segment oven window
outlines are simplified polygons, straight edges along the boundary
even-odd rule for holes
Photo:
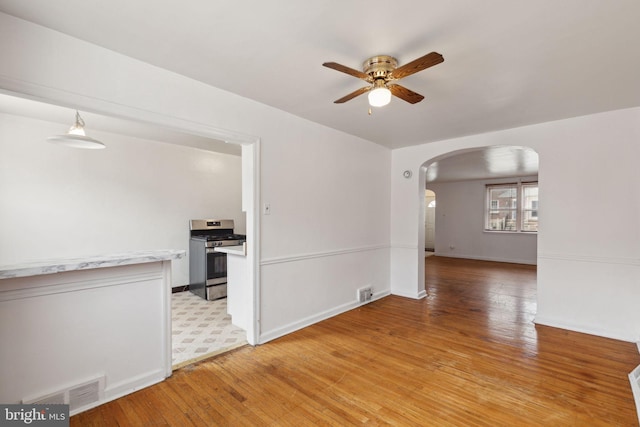
[[[227,255],[223,253],[208,253],[207,256],[207,280],[212,279],[219,278],[227,276]]]

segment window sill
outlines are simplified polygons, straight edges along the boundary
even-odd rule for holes
[[[499,234],[520,235],[530,235],[537,236],[538,232],[536,231],[517,231],[497,230],[483,230],[484,233],[493,234]]]

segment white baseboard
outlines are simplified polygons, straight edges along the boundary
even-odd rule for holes
[[[634,398],[639,422],[640,422],[640,365],[634,369],[629,375],[629,379],[633,394]]]
[[[535,316],[534,323],[537,324],[544,325],[586,334],[592,335],[628,342],[637,343],[637,337],[627,335],[621,332],[617,333],[614,331],[595,328],[584,325],[571,324],[567,322],[538,315]]]
[[[165,380],[164,370],[157,370],[128,379],[112,385],[112,386],[104,390],[104,398],[98,401],[82,407],[70,412],[70,416],[72,416],[114,400]]]
[[[262,344],[304,328],[311,325],[335,316],[353,309],[367,304],[384,297],[390,295],[389,291],[375,292],[370,302],[361,303],[354,301],[338,306],[326,311],[317,314],[283,326],[273,330],[261,334],[258,338],[258,344]]]
[[[416,294],[416,293],[394,292],[392,292],[392,295],[408,298],[415,299],[421,299],[426,298],[427,294],[426,290],[422,290]]]
[[[537,265],[537,260],[516,259],[512,259],[497,257],[491,257],[470,255],[460,254],[454,254],[447,252],[435,252],[435,255],[441,257],[446,257],[486,261],[499,262],[520,264]]]

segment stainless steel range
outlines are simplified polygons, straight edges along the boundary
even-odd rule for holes
[[[189,290],[193,293],[207,300],[213,300],[227,297],[227,254],[214,251],[214,247],[242,245],[246,240],[246,235],[234,234],[234,220],[199,219],[190,221],[189,270],[190,279]]]

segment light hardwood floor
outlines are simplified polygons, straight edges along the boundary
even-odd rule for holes
[[[382,425],[417,426],[635,426],[638,422],[627,374],[640,362],[636,345],[534,324],[536,267],[435,257],[425,259],[428,297],[422,300],[388,297],[257,347],[246,347],[178,370],[168,380],[71,418],[71,426],[136,426],[140,425],[203,426],[227,425],[231,426]]]

